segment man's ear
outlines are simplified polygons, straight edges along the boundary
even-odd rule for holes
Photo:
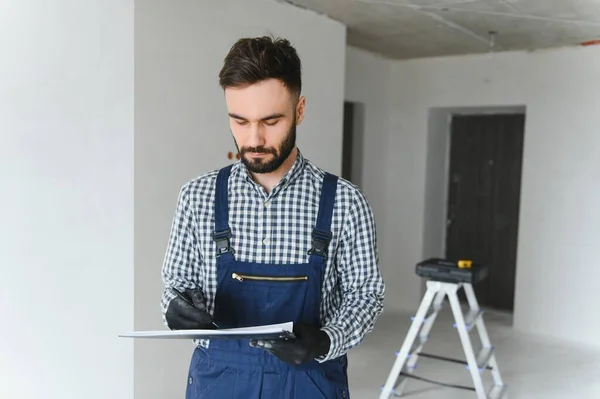
[[[296,111],[296,125],[300,125],[304,118],[306,100],[304,96],[301,96],[298,101],[297,103],[295,113]]]

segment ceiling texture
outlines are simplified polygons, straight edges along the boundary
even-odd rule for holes
[[[532,50],[589,44],[600,39],[600,0],[278,0],[325,15],[347,25],[347,41],[349,45],[367,50],[391,59],[405,59],[483,53],[494,51]]]

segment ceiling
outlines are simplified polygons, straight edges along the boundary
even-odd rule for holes
[[[402,59],[480,53],[495,51],[529,50],[578,45],[584,42],[600,39],[600,0],[279,0],[293,5],[309,9],[344,23],[347,27],[347,38],[348,44],[394,59]]]

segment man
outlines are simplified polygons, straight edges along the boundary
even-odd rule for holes
[[[351,183],[323,171],[303,156],[296,146],[296,128],[303,120],[306,100],[301,94],[301,62],[295,50],[287,40],[262,37],[240,40],[230,49],[219,76],[228,109],[230,126],[240,157],[238,162],[190,181],[181,188],[162,273],[165,288],[161,303],[164,323],[172,329],[232,328],[294,321],[294,338],[285,340],[197,340],[189,370],[186,398],[236,399],[349,398],[346,352],[359,344],[372,329],[383,308],[384,286],[378,267],[376,234],[372,211],[364,195]]]

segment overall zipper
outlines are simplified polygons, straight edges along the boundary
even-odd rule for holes
[[[241,282],[245,280],[262,281],[280,281],[284,282],[303,281],[308,281],[308,276],[281,277],[258,276],[244,275],[236,273],[232,273],[232,278],[237,280]]]

